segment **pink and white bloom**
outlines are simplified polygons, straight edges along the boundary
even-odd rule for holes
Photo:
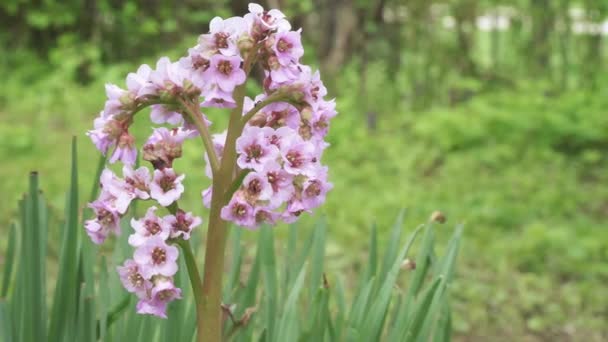
[[[160,275],[170,277],[176,273],[178,268],[177,262],[178,254],[178,250],[176,246],[167,245],[164,239],[159,236],[153,236],[145,241],[145,243],[137,248],[134,254],[134,259],[140,267],[140,271],[144,278],[149,278],[156,275]]]
[[[166,105],[156,104],[151,106],[150,118],[153,123],[158,124],[163,124],[167,123],[171,125],[180,125],[184,122],[183,118],[181,114],[170,109]]]
[[[210,23],[210,33],[199,36],[199,47],[209,55],[218,52],[225,56],[238,56],[240,52],[237,45],[238,38],[248,30],[248,24],[243,17],[232,17],[224,20],[219,17],[214,17]]]
[[[187,213],[180,209],[173,215],[164,216],[163,221],[169,226],[170,232],[170,238],[181,238],[185,240],[188,240],[193,229],[198,226],[202,223],[202,218],[195,216],[189,212]]]
[[[118,266],[117,270],[120,279],[123,286],[128,292],[136,294],[140,298],[144,298],[148,296],[148,292],[152,287],[152,283],[148,279],[144,278],[140,271],[140,267],[133,259],[127,259],[122,266]]]
[[[147,210],[147,211],[144,217],[138,220],[134,218],[131,219],[131,225],[135,231],[132,235],[130,235],[128,240],[129,244],[135,247],[138,247],[144,244],[149,239],[157,236],[165,240],[169,237],[171,229],[170,225],[165,220],[158,217],[155,213],[157,209],[154,205]]]
[[[167,304],[174,300],[182,298],[181,293],[181,289],[177,288],[171,278],[161,277],[156,277],[154,280],[154,287],[151,289],[150,298],[140,299],[136,308],[138,314],[150,314],[162,318],[167,318],[166,312]]]
[[[266,165],[264,173],[273,191],[273,194],[270,199],[270,207],[277,208],[280,206],[293,196],[294,192],[293,179],[293,175],[287,173],[277,162],[273,162]]]
[[[280,65],[284,66],[288,66],[292,64],[297,64],[304,53],[301,41],[301,30],[296,31],[280,32],[274,36],[275,41],[272,47]]]
[[[133,106],[133,101],[135,96],[131,94],[127,91],[113,84],[106,84],[105,86],[107,98],[103,111],[104,115],[120,115],[124,111]]]
[[[124,180],[119,178],[109,169],[104,169],[100,177],[100,181],[102,189],[113,198],[112,204],[120,214],[124,214],[132,201],[137,198],[145,200],[149,198],[148,190],[149,191],[150,176],[148,168],[142,167],[134,171],[131,166],[125,165],[123,168]]]
[[[87,205],[95,212],[95,218],[85,222],[85,228],[87,233],[93,242],[97,244],[103,243],[110,233],[112,233],[118,236],[121,232],[120,225],[120,215],[107,199],[101,198]]]
[[[184,190],[182,182],[186,175],[183,174],[179,176],[170,168],[165,168],[161,170],[155,170],[152,183],[150,185],[150,196],[158,202],[162,206],[166,207],[179,199]]]
[[[263,174],[259,174],[255,172],[250,172],[243,180],[243,195],[249,203],[254,203],[258,201],[266,201],[270,200],[273,193],[272,187],[266,178]]]
[[[285,19],[285,15],[278,9],[272,9],[266,12],[263,7],[258,4],[250,3],[248,7],[250,13],[246,14],[244,18],[253,26],[252,31],[258,30],[263,32],[272,31],[282,32],[291,30],[291,24]],[[255,32],[251,34],[255,36]]]
[[[269,143],[265,137],[264,131],[261,128],[253,126],[246,126],[242,134],[236,141],[236,150],[239,155],[237,162],[238,166],[244,169],[250,168],[256,171],[262,171],[266,163],[276,159],[279,155],[279,151],[277,147]]]
[[[315,147],[311,142],[305,141],[297,135],[295,135],[290,137],[289,141],[285,142],[281,149],[281,156],[284,163],[283,166],[288,173],[295,175],[302,174],[308,176],[313,176],[315,171],[315,166],[318,160],[315,153],[316,151]]]
[[[184,87],[184,81],[188,80],[188,71],[182,67],[179,62],[172,63],[168,57],[161,57],[157,63],[156,68],[150,75],[150,80],[157,89],[162,90],[173,90],[176,88],[180,89]]]
[[[150,95],[154,93],[154,88],[150,81],[150,76],[153,70],[146,64],[142,64],[138,69],[136,73],[129,73],[126,79],[126,82],[128,91],[136,97],[139,98],[146,95]]]
[[[125,131],[119,138],[114,152],[109,160],[110,163],[114,163],[119,160],[126,165],[134,165],[136,160],[137,154],[137,150],[134,144],[134,137]]]
[[[99,117],[94,120],[94,129],[87,132],[87,134],[100,152],[105,155],[111,146],[115,145],[118,138],[123,132],[124,130],[121,123],[117,121],[113,115],[107,115],[103,112],[101,112]]]
[[[210,67],[205,71],[205,75],[209,82],[216,84],[223,92],[232,92],[236,86],[237,86],[245,82],[246,76],[245,72],[241,67],[241,58],[237,56],[225,56],[217,54],[212,56],[210,59]]]
[[[228,204],[222,208],[221,213],[221,218],[227,221],[230,221],[242,227],[252,228],[256,227],[255,214],[253,207],[244,200],[239,197],[238,191]]]

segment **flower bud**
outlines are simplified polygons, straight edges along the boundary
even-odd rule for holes
[[[237,42],[237,46],[242,55],[245,56],[249,54],[253,48],[255,44],[255,42],[252,37],[246,34],[244,34],[239,38]]]
[[[310,106],[306,106],[300,111],[300,115],[302,119],[308,122],[311,121],[312,117],[312,109]]]
[[[433,212],[430,218],[431,221],[437,222],[442,224],[446,222],[446,217],[443,213],[439,211],[434,211],[436,212]]]
[[[415,270],[416,268],[416,263],[415,261],[408,258],[406,258],[402,263],[400,267],[401,269],[406,270]]]

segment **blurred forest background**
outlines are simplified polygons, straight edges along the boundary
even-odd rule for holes
[[[317,64],[341,112],[332,124],[329,137],[332,146],[324,156],[335,186],[321,212],[327,216],[331,243],[329,265],[339,271],[356,273],[358,263],[364,258],[371,224],[386,232],[401,208],[408,208],[409,227],[426,219],[434,209],[444,211],[450,223],[464,222],[466,227],[458,280],[452,290],[455,336],[457,341],[608,341],[608,101],[607,90],[608,0],[268,0],[262,5],[283,9],[295,27],[302,27],[306,48],[305,62]],[[16,201],[26,188],[27,172],[36,168],[42,175],[42,184],[57,214],[62,210],[66,187],[69,144],[72,135],[79,136],[82,183],[92,183],[98,155],[84,134],[104,103],[104,82],[123,84],[125,75],[142,63],[152,64],[163,54],[177,59],[196,43],[197,34],[207,32],[211,16],[244,15],[248,1],[234,0],[3,0],[0,5],[0,223],[3,232],[15,213]],[[186,206],[200,211],[200,190],[205,187],[201,146],[191,142],[176,168],[188,172]],[[149,123],[136,123],[140,142],[150,130]],[[213,113],[214,128],[222,127],[222,114]],[[313,220],[307,216],[301,226]]]

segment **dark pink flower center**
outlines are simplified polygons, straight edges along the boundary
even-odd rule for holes
[[[171,299],[173,294],[173,290],[169,289],[168,289],[160,291],[156,295],[157,299],[164,301]]]
[[[262,211],[258,211],[255,216],[256,222],[259,223],[270,221],[271,217],[269,213],[265,211],[261,210]]]
[[[303,160],[301,155],[299,152],[295,151],[291,151],[287,153],[286,158],[288,162],[289,162],[291,167],[299,167],[303,164]]]
[[[204,71],[208,69],[210,65],[210,61],[209,60],[199,56],[193,56],[192,58],[192,62],[194,69],[198,69],[197,70],[201,69],[201,71]]]
[[[268,124],[269,127],[278,128],[276,127],[284,126],[288,113],[287,109],[283,111],[275,111],[271,112]]]
[[[245,216],[247,212],[247,209],[245,205],[240,203],[238,203],[233,206],[233,214],[236,218],[237,217],[241,218]]]
[[[184,211],[179,211],[176,215],[176,222],[171,226],[173,227],[175,231],[189,232],[190,230],[190,225],[192,224],[192,220],[188,220],[185,215]]]
[[[282,53],[284,53],[290,50],[293,46],[294,45],[284,39],[280,38],[277,44],[277,50]]]
[[[270,184],[271,185],[274,192],[277,192],[279,187],[279,175],[275,172],[271,172],[267,174],[267,179]]]
[[[98,220],[102,226],[108,226],[114,224],[114,217],[110,211],[104,209],[100,209],[98,212],[97,217]]]
[[[319,182],[317,181],[312,181],[310,185],[306,188],[305,192],[306,196],[311,197],[316,197],[320,195],[321,193],[321,186]]]
[[[227,60],[223,60],[218,62],[217,68],[219,72],[227,76],[231,74],[233,70],[233,67],[231,62]]]
[[[170,190],[174,189],[175,185],[174,183],[176,178],[176,177],[168,175],[165,175],[160,179],[159,184],[163,191],[166,192],[170,191]]]
[[[228,48],[228,39],[229,35],[227,33],[223,32],[219,32],[214,35],[215,40],[215,44],[217,48],[223,49]]]
[[[245,150],[247,157],[247,162],[251,162],[253,160],[257,160],[262,156],[263,152],[262,147],[258,144],[253,144],[248,146]]]
[[[156,263],[157,265],[165,263],[166,259],[166,250],[160,247],[155,247],[152,253],[152,259],[155,265]]]
[[[250,181],[247,187],[247,191],[249,195],[254,196],[256,196],[260,194],[262,190],[262,185],[259,179],[252,179],[254,180]]]
[[[150,235],[154,235],[158,234],[161,230],[161,228],[157,221],[147,220],[144,223],[144,225],[149,234]]]
[[[139,288],[143,287],[144,282],[144,278],[134,269],[131,269],[128,276],[128,280],[134,287]]]

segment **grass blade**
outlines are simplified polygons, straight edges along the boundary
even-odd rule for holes
[[[79,254],[79,244],[81,228],[78,223],[78,189],[77,156],[76,143],[73,139],[72,152],[72,170],[70,188],[67,198],[66,211],[66,222],[63,231],[62,243],[60,248],[59,271],[57,278],[52,310],[51,319],[49,325],[49,340],[56,341],[63,339],[65,333],[70,331],[76,322],[76,316],[79,304],[78,300],[80,288],[78,278]]]
[[[9,308],[7,304],[4,299],[0,299],[0,337],[2,342],[13,342],[13,336],[12,317],[9,311]]]
[[[20,285],[24,286],[25,299],[24,302],[25,317],[27,324],[22,331],[25,341],[42,341],[46,340],[46,323],[44,315],[46,308],[46,303],[42,295],[45,290],[42,286],[44,283],[42,278],[44,271],[41,264],[42,258],[40,247],[41,240],[40,227],[39,188],[38,172],[32,172],[30,175],[30,187],[26,202],[25,211],[25,224],[23,244],[23,254],[25,270],[27,270],[25,278],[26,282]]]
[[[266,227],[262,227],[261,232],[260,241],[258,247],[262,255],[262,267],[265,289],[265,310],[267,317],[266,322],[267,335],[271,338],[274,336],[274,329],[277,311],[277,301],[278,293],[277,284],[276,265],[274,245],[274,240],[272,228]]]
[[[4,266],[2,287],[0,291],[0,298],[6,298],[10,287],[13,274],[13,267],[15,260],[15,255],[17,247],[16,229],[16,225],[13,223],[11,226],[9,234],[6,254]]]
[[[314,296],[320,287],[324,264],[325,245],[326,229],[325,219],[323,219],[316,225],[314,243],[312,250],[312,260],[309,280],[310,284],[309,290],[310,302],[314,301]]]
[[[284,307],[283,314],[279,323],[278,328],[277,338],[270,340],[273,341],[296,341],[299,334],[298,326],[297,309],[296,305],[300,293],[304,284],[305,274],[306,269],[302,268],[291,290]]]

